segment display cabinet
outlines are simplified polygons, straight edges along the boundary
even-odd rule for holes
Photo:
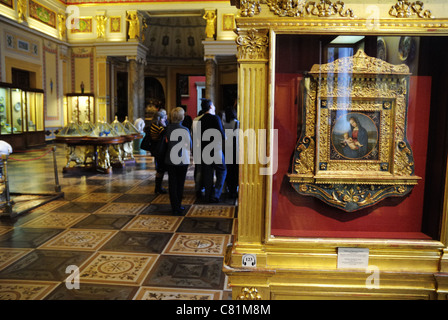
[[[65,102],[66,106],[65,111],[65,120],[67,125],[70,121],[75,120],[81,123],[85,122],[87,120],[91,123],[95,123],[95,99],[94,94],[84,93],[69,93],[65,95]]]
[[[447,103],[448,67],[445,56],[448,36],[448,11],[439,0],[423,8],[423,3],[394,2],[378,5],[378,14],[373,22],[362,2],[306,1],[267,1],[234,1],[241,14],[237,19],[239,79],[238,117],[241,125],[239,201],[237,234],[226,255],[224,270],[228,276],[234,299],[446,299],[448,291],[448,239],[447,235],[448,197],[447,179],[448,129]],[[247,134],[255,131],[259,136]]]
[[[19,88],[7,83],[0,83],[0,133],[1,139],[11,144],[14,149],[21,149],[45,144],[44,121],[44,110],[43,105],[44,95],[44,91],[39,89],[29,89]]]

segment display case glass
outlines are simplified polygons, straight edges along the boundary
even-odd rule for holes
[[[355,238],[441,240],[441,225],[445,192],[447,148],[446,141],[447,130],[446,103],[448,96],[446,92],[448,69],[442,54],[447,50],[447,42],[443,37],[371,36],[339,36],[276,34],[273,125],[278,133],[278,169],[272,178],[272,193],[269,237]],[[365,191],[367,184],[371,194],[394,179],[395,191],[407,189],[401,177],[415,175],[415,184],[410,192],[398,193],[355,211],[343,210],[334,204],[343,206],[350,202],[364,203],[371,200]],[[352,155],[349,145],[359,143],[357,149],[361,149],[361,128],[355,136],[349,122],[352,117],[359,120],[355,127],[366,127],[367,153]],[[369,75],[357,78],[354,70],[359,48],[374,60],[373,66],[363,63],[360,68],[374,67]],[[404,80],[393,80],[395,66],[407,71]],[[345,77],[332,67],[345,65]],[[392,116],[389,111],[400,106],[404,109]],[[383,61],[388,67],[387,76],[382,74]],[[291,175],[297,178],[292,184]],[[317,184],[319,179],[327,184]],[[406,173],[401,172],[396,168],[402,168]]]
[[[71,121],[73,116],[75,116],[75,120],[81,123],[85,122],[87,120],[92,123],[96,122],[95,121],[95,99],[93,94],[86,94],[70,93],[65,96],[66,102],[65,119],[67,124]]]
[[[44,94],[43,90],[35,89],[23,89],[15,87],[7,83],[0,83],[0,134],[20,134],[28,132],[42,132],[44,129],[44,117],[43,102]]]

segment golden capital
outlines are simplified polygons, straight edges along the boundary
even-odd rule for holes
[[[268,31],[266,30],[248,29],[250,30],[238,30],[238,36],[236,39],[238,53],[237,56],[239,60],[267,60],[269,55],[268,50],[269,46],[269,42]]]

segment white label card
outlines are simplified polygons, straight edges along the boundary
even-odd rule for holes
[[[337,267],[339,269],[365,269],[368,267],[369,253],[369,248],[338,248],[338,252]]]

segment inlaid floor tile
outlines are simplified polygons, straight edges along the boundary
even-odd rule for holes
[[[72,228],[95,229],[106,229],[119,230],[131,220],[133,216],[127,215],[105,214],[106,215],[96,214],[92,214],[83,220],[72,227]]]
[[[221,292],[217,291],[207,290],[192,290],[176,288],[177,289],[167,288],[145,287],[141,287],[138,292],[134,298],[134,300],[194,300],[198,301],[207,300],[219,300],[221,296]]]
[[[122,194],[119,193],[88,193],[72,201],[81,202],[109,202],[117,198]]]
[[[49,212],[53,210],[69,203],[67,200],[55,200],[40,206],[30,211],[33,212]]]
[[[130,231],[146,231],[150,232],[153,231],[170,232],[174,232],[177,228],[180,223],[181,219],[180,217],[164,216],[157,216],[139,215],[134,218],[123,230]]]
[[[150,203],[155,204],[170,204],[169,194],[168,193],[166,194],[162,194],[160,195]],[[184,193],[184,194],[182,201],[182,205],[186,204],[190,205],[195,203],[196,197],[194,194],[190,193]]]
[[[138,185],[134,187],[125,192],[128,194],[154,194],[155,188],[155,186],[153,185]],[[165,185],[164,187],[166,187]]]
[[[171,239],[172,235],[171,233],[153,233],[145,232],[125,231],[121,231],[117,234],[101,248],[101,251],[128,252],[156,253],[161,253],[168,242]]]
[[[99,209],[100,208],[106,204],[103,202],[69,202],[68,204],[64,205],[53,210],[52,211],[52,212],[56,212],[81,213],[92,213]]]
[[[80,272],[80,283],[87,282],[93,283],[98,282],[106,284],[122,284],[139,285],[153,265],[158,257],[157,255],[128,253],[130,254],[118,253],[111,253],[97,252],[82,269]]]
[[[111,202],[113,203],[109,203],[96,211],[95,214],[111,214],[132,215],[136,215],[140,213],[148,204],[142,203],[123,203]]]
[[[134,286],[113,285],[93,284],[85,283],[83,282],[78,289],[67,289],[65,283],[60,284],[58,287],[45,297],[45,300],[131,300],[136,294],[138,287]]]
[[[28,253],[32,251],[32,249],[18,249],[4,248],[0,248],[0,270],[4,268],[8,265],[19,259]]]
[[[31,228],[53,228],[57,229],[60,228],[64,229],[69,227],[75,224],[90,215],[86,213],[59,213],[49,212],[26,223],[20,226],[22,227]]]
[[[95,193],[124,193],[129,190],[129,187],[125,185],[115,185],[112,183],[113,184],[109,184],[102,186],[98,187],[95,191]]]
[[[48,250],[33,250],[33,251],[24,256],[4,269],[0,273],[0,279],[13,279],[34,280],[63,281],[70,275],[66,271],[67,267],[71,265],[80,266],[92,254],[92,252]]]
[[[234,216],[234,207],[230,206],[205,205],[195,205],[191,209],[186,216],[195,217],[208,217],[229,218],[233,218]]]
[[[50,292],[57,286],[58,286],[59,282],[28,281],[0,280],[0,300],[40,300],[44,297]]]
[[[233,223],[233,219],[217,218],[201,218],[185,217],[176,232],[189,233],[198,233],[221,234],[230,234],[232,231]]]
[[[157,196],[156,194],[124,194],[117,198],[118,199],[113,200],[113,202],[130,203],[149,203],[154,200]]]
[[[97,250],[114,235],[119,231],[105,230],[90,230],[70,229],[63,232],[49,241],[43,245],[38,249],[48,249],[71,250]]]
[[[144,286],[169,287],[196,288],[202,289],[223,290],[225,275],[222,271],[223,258],[217,257],[185,256],[179,256],[161,255],[156,264],[143,283]]]
[[[78,179],[78,184],[65,186],[63,184],[62,186],[62,190],[63,192],[72,193],[70,192],[77,193],[81,192],[88,193],[93,192],[94,190],[98,188],[98,186],[97,185],[93,185],[79,184],[79,180]]]
[[[35,248],[39,246],[48,240],[62,231],[63,230],[57,229],[51,229],[29,228],[14,228],[14,229],[0,236],[0,247],[19,248]]]
[[[198,234],[175,234],[173,238],[167,246],[163,254],[173,254],[196,255],[206,255],[223,256],[230,237],[229,235],[220,235]]]
[[[151,204],[143,210],[140,214],[141,215],[168,215],[172,216],[173,214],[172,209],[170,204]],[[185,209],[184,213],[189,211],[190,207],[189,205],[184,205]]]

